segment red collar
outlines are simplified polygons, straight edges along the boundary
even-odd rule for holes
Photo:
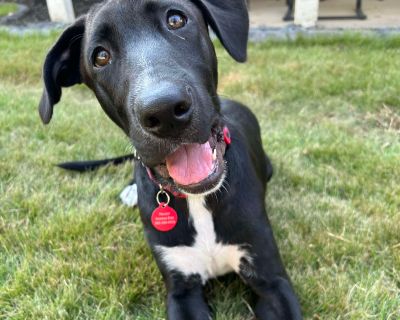
[[[178,198],[187,198],[187,195],[175,189],[173,186],[169,185],[162,185],[157,181],[152,172],[150,168],[146,167],[147,172],[150,179],[151,180],[157,185],[163,186],[162,187],[162,188],[170,193],[174,196]],[[231,144],[232,141],[231,138],[230,132],[227,126],[224,126],[223,131],[223,135],[224,141],[227,146]]]

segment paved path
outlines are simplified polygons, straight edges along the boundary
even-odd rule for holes
[[[367,16],[367,20],[322,20],[318,21],[318,26],[322,28],[335,29],[360,29],[383,28],[400,28],[400,0],[363,0],[363,8],[364,12]],[[249,0],[250,4],[250,20],[252,26],[262,26],[266,25],[270,27],[281,28],[287,27],[292,23],[283,21],[282,18],[287,11],[286,0]],[[320,16],[344,15],[347,16],[354,15],[355,4],[355,0],[320,0],[319,11]]]

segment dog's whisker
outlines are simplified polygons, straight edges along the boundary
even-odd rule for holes
[[[79,40],[81,40],[84,36],[83,34],[79,34],[77,35],[72,38],[71,39],[69,44],[70,46],[72,45]]]
[[[174,33],[175,36],[183,40],[185,40],[187,39],[183,37]]]

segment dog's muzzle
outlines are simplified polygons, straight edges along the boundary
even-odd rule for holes
[[[214,126],[211,132],[210,137],[206,143],[202,144],[183,144],[170,154],[166,158],[164,162],[152,168],[148,168],[149,175],[156,183],[160,184],[168,190],[179,190],[191,194],[197,194],[206,193],[216,188],[220,183],[223,178],[225,167],[224,157],[227,147],[231,142],[230,134],[227,127]]]

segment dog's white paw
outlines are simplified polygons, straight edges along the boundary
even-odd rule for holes
[[[137,185],[134,183],[134,184],[127,186],[120,194],[120,198],[123,204],[130,207],[134,207],[137,205],[138,199],[137,189]]]

